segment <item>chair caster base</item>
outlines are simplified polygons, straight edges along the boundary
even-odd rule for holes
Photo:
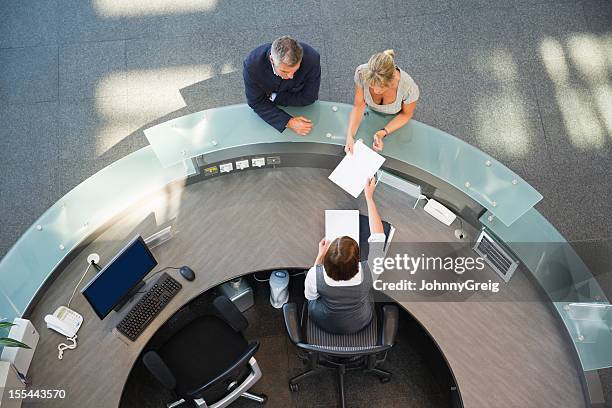
[[[298,384],[296,384],[290,383],[289,386],[291,392],[296,392],[300,389],[299,388]]]
[[[249,392],[245,392],[240,396],[244,398],[255,402],[262,406],[265,405],[268,400],[268,396],[264,394],[254,394]]]

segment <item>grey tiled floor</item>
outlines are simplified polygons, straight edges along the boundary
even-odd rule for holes
[[[318,48],[324,65],[321,99],[350,102],[352,98],[352,77],[355,66],[366,61],[373,52],[395,48],[399,65],[412,75],[422,89],[415,118],[456,135],[502,161],[536,187],[545,197],[538,207],[569,240],[611,240],[612,231],[612,2],[603,0],[405,0],[211,1],[187,0],[150,3],[145,0],[41,0],[34,2],[6,0],[0,2],[0,233],[0,257],[46,208],[84,179],[110,163],[146,144],[142,129],[158,121],[211,107],[244,102],[241,68],[244,55],[255,46],[286,32]]]

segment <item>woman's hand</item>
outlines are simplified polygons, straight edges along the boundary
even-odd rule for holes
[[[315,265],[324,263],[323,262],[324,257],[331,243],[331,241],[324,238],[319,242],[318,248],[318,252],[317,257],[315,261]]]
[[[318,254],[321,255],[325,255],[331,243],[331,241],[324,238],[319,242],[318,249]]]
[[[364,193],[368,210],[368,214],[370,230],[371,234],[384,232],[383,224],[377,209],[374,201],[373,196],[377,181],[373,176],[372,178],[368,179],[364,191]]]
[[[364,191],[364,193],[366,200],[372,200],[373,198],[374,191],[376,186],[376,177],[372,177],[367,180],[366,185]]]
[[[383,150],[384,144],[383,139],[386,135],[384,131],[380,130],[374,134],[374,138],[373,147],[374,150],[379,152]]]
[[[353,137],[349,136],[347,136],[345,145],[344,150],[347,155],[353,153],[354,139]]]

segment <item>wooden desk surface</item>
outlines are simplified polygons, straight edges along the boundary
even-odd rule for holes
[[[284,267],[309,267],[315,258],[317,243],[324,234],[324,209],[365,209],[363,199],[355,200],[327,180],[329,170],[297,168],[259,170],[233,174],[193,184],[183,188],[165,190],[157,197],[129,212],[78,255],[49,287],[32,313],[31,318],[41,337],[29,371],[35,388],[66,389],[66,400],[45,402],[44,407],[117,407],[130,370],[148,340],[173,313],[195,296],[231,278],[255,271]],[[465,407],[583,407],[585,403],[571,346],[566,343],[565,335],[545,302],[419,302],[401,299],[400,303],[427,329],[439,346],[454,373]],[[186,282],[173,270],[167,271],[183,284],[183,289],[133,344],[113,329],[125,314],[130,306],[100,321],[79,293],[71,306],[84,316],[85,321],[78,334],[78,349],[65,351],[62,361],[57,360],[57,346],[64,338],[45,327],[43,316],[66,302],[86,266],[86,257],[91,252],[100,253],[102,265],[137,233],[146,236],[156,231],[165,218],[171,218],[176,237],[153,251],[160,267],[190,265],[197,275],[194,282]],[[387,186],[379,185],[375,197],[382,217],[398,228],[393,242],[455,241],[452,231],[419,209],[412,210],[412,199]],[[512,286],[538,293],[524,276],[518,274],[511,281],[507,297],[511,300]],[[491,279],[499,281],[491,271],[483,271]],[[85,280],[95,275],[91,270]]]

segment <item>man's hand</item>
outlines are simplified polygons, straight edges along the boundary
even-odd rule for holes
[[[381,131],[379,131],[374,134],[374,136],[373,149],[379,152],[383,150],[384,144],[383,139],[385,136],[385,132]]]
[[[353,153],[354,138],[353,137],[347,136],[347,137],[344,150],[347,155]]]
[[[308,134],[312,129],[313,126],[311,121],[307,118],[303,116],[298,116],[291,118],[288,122],[286,127],[290,128],[292,130],[299,135],[304,136]]]
[[[366,200],[372,200],[373,198],[374,191],[376,186],[376,181],[375,177],[372,177],[367,180],[366,185],[364,191],[364,193]]]

